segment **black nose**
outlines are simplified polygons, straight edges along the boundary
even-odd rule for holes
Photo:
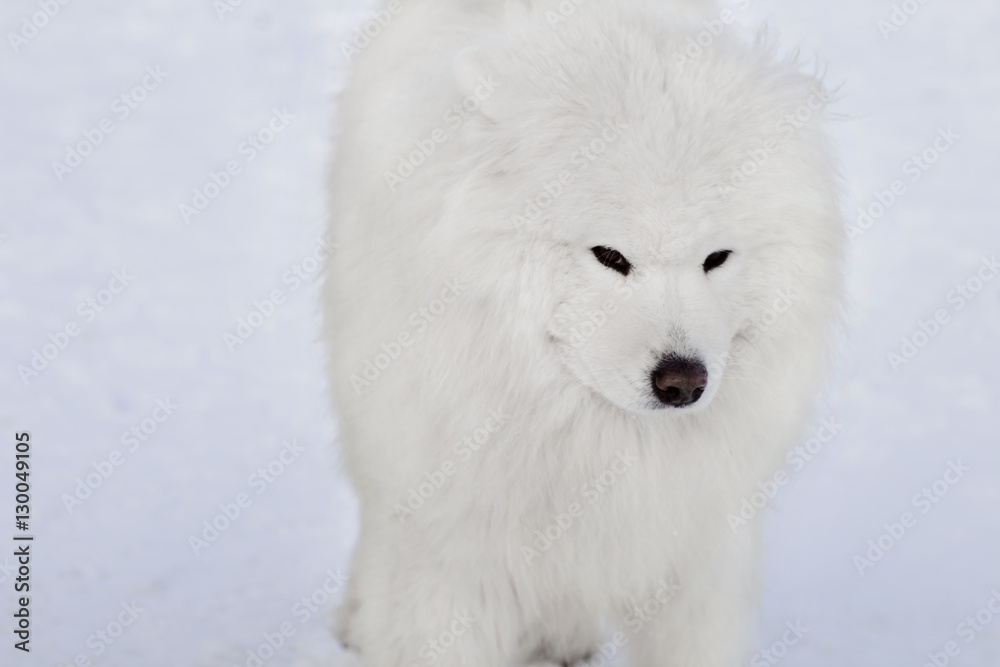
[[[662,359],[652,374],[652,385],[654,394],[663,404],[674,407],[683,407],[697,402],[702,395],[707,384],[708,374],[706,367],[698,360],[671,355]]]

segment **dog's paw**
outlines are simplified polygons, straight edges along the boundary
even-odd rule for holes
[[[561,662],[556,662],[549,660],[538,661],[529,663],[524,667],[585,667],[590,663],[586,662],[592,657],[592,653],[575,659]]]
[[[334,667],[365,667],[361,657],[353,647],[346,645],[338,639],[339,651],[336,651],[336,661],[333,663]]]
[[[356,615],[359,604],[355,601],[349,598],[337,609],[335,622],[330,629],[334,637],[345,650],[357,652],[357,650],[352,639],[351,626],[352,619]]]

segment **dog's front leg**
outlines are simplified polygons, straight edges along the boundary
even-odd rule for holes
[[[424,555],[400,542],[395,542],[388,548],[377,548],[370,544],[359,544],[359,557],[355,558],[350,604],[344,611],[342,634],[350,648],[358,652],[365,667],[404,667],[431,665],[438,667],[496,667],[503,664],[512,644],[512,635],[502,631],[513,626],[502,619],[504,606],[502,602],[485,599],[481,568],[442,565],[437,554]]]
[[[734,667],[744,662],[749,644],[750,624],[756,589],[755,556],[749,540],[733,539],[710,559],[701,562],[701,566],[688,573],[680,573],[677,587],[665,599],[660,594],[646,601],[646,611],[626,615],[626,624],[630,659],[633,667]]]

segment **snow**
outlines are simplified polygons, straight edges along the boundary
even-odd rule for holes
[[[32,438],[32,652],[14,651],[9,628],[0,655],[2,665],[69,665],[81,655],[102,666],[247,666],[249,653],[283,628],[293,631],[266,665],[351,665],[328,633],[338,585],[357,531],[356,504],[339,467],[335,420],[324,394],[314,258],[323,256],[324,165],[331,147],[332,99],[346,72],[339,46],[371,9],[358,0],[237,1],[220,20],[209,0],[65,3],[27,43],[0,48],[3,134],[0,199],[0,368],[0,489],[12,505],[14,432],[29,430]],[[800,641],[754,663],[814,667],[923,665],[954,640],[961,653],[949,665],[1000,665],[1000,617],[971,633],[956,627],[1000,590],[1000,461],[998,407],[1000,388],[1000,280],[989,281],[959,309],[954,290],[1000,250],[997,222],[1000,91],[1000,5],[987,0],[924,3],[886,40],[876,24],[893,13],[893,3],[852,0],[836,3],[752,0],[739,21],[766,21],[783,46],[802,46],[804,60],[827,66],[827,81],[842,85],[835,135],[842,152],[849,218],[900,179],[906,190],[854,243],[848,277],[851,299],[850,338],[817,419],[832,418],[838,431],[768,502],[766,571],[757,640],[765,651],[796,621],[808,629]],[[114,130],[71,172],[58,178],[51,164],[102,124]],[[855,560],[907,511],[914,519],[883,557],[860,573]],[[950,128],[959,137],[915,183],[904,164]],[[38,375],[23,381],[17,369],[73,323],[77,332]],[[911,361],[893,369],[886,356],[914,337],[943,310],[936,333]],[[3,32],[18,31],[40,4],[16,0],[0,8]],[[12,556],[0,556],[0,607],[10,627],[14,605]],[[196,555],[189,541],[219,515],[241,513]],[[214,181],[227,186],[186,223],[178,209]],[[238,346],[223,339],[258,308],[270,315]],[[72,512],[64,504],[83,478],[113,470]],[[964,471],[934,503],[912,498],[944,477],[950,466]],[[123,617],[135,620],[107,645],[95,633]],[[258,151],[242,143],[270,124],[274,140]],[[325,600],[306,615],[302,597]],[[104,299],[101,313],[85,305],[90,297]],[[125,435],[135,426],[146,440]]]

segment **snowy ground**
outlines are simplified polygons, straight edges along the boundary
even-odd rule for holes
[[[323,395],[313,255],[322,255],[323,169],[329,146],[331,98],[345,71],[338,45],[366,15],[361,0],[243,1],[220,19],[211,0],[86,1],[64,4],[40,31],[0,47],[3,143],[0,159],[0,497],[0,512],[13,514],[14,434],[29,429],[32,439],[32,652],[13,650],[14,558],[0,554],[0,664],[207,667],[248,665],[248,652],[284,626],[295,631],[267,665],[347,665],[326,630],[334,604],[322,587],[345,563],[356,532],[355,502],[338,468],[335,420]],[[767,571],[758,638],[762,651],[781,639],[787,621],[809,628],[801,640],[753,663],[816,667],[920,667],[936,652],[939,665],[1000,665],[1000,619],[987,612],[967,626],[1000,587],[1000,281],[975,282],[983,260],[1000,254],[998,159],[1000,152],[1000,6],[992,0],[930,1],[886,40],[876,24],[893,13],[891,2],[752,0],[740,21],[767,20],[781,40],[829,66],[829,81],[843,84],[838,128],[851,212],[870,205],[899,178],[906,190],[855,242],[849,278],[852,299],[851,340],[821,415],[843,426],[769,503]],[[280,302],[259,329],[235,348],[224,337],[277,289]],[[179,209],[230,163],[233,175],[205,210],[185,223]],[[910,161],[950,128],[959,138],[915,182]],[[857,562],[906,511],[915,519],[869,568]],[[0,10],[2,31],[21,33],[22,18],[40,10],[36,1],[8,0]],[[99,129],[101,144],[67,173],[56,173],[52,162]],[[194,551],[193,536],[239,500],[245,505],[229,527]],[[951,465],[968,470],[932,502],[913,498],[942,478]],[[923,346],[913,359],[893,370],[887,357],[915,338]],[[20,374],[36,350],[54,357],[36,376]],[[242,142],[269,125],[275,138],[259,150]],[[135,620],[118,637],[116,624],[125,603]],[[934,337],[918,332],[944,310]],[[308,612],[296,602],[310,595],[321,602]]]

